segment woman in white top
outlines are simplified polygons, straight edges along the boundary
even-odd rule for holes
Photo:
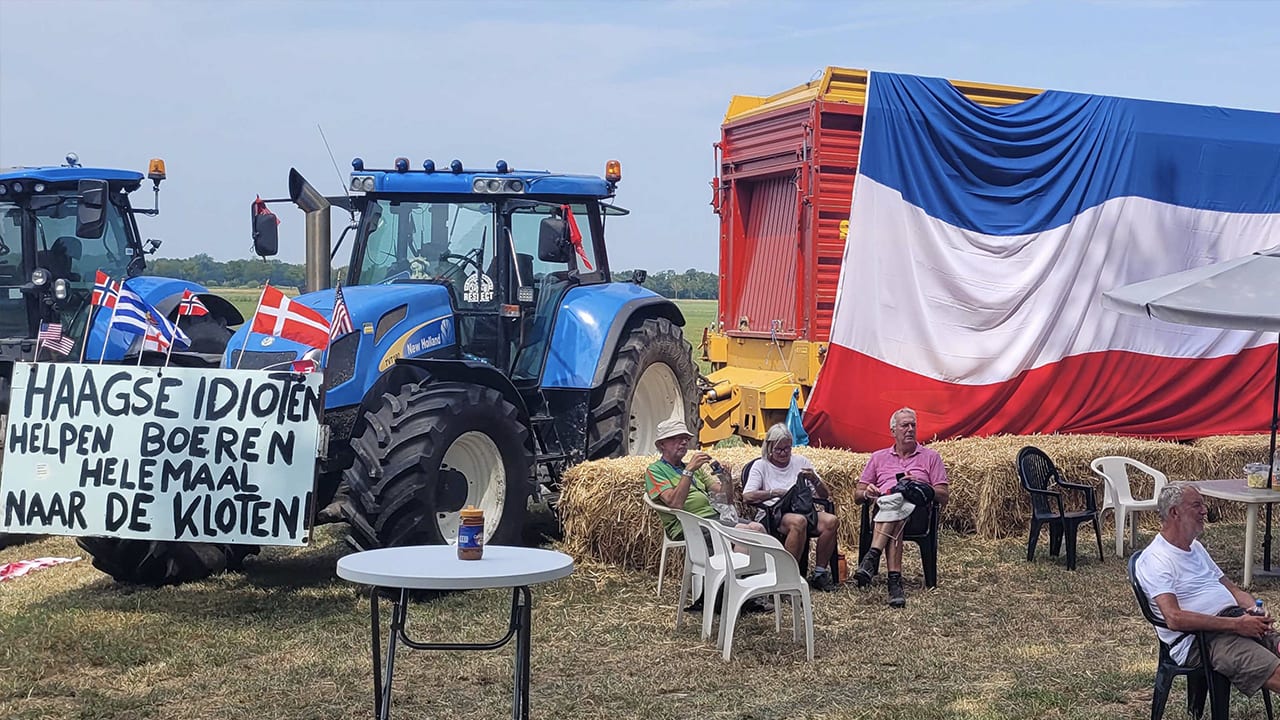
[[[799,481],[807,482],[812,489],[814,498],[829,499],[829,490],[809,461],[802,456],[792,452],[793,437],[786,425],[778,423],[768,429],[763,445],[761,459],[752,464],[743,492],[743,502],[767,507],[777,502]],[[837,587],[828,567],[836,546],[836,536],[839,523],[836,515],[818,510],[816,532],[817,542],[815,566],[809,583],[818,590],[833,590]],[[785,513],[777,527],[768,528],[800,562],[810,533],[808,517],[797,513]]]

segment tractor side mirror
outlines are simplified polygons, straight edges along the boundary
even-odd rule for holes
[[[548,217],[541,220],[540,227],[538,253],[539,260],[551,263],[566,263],[570,262],[572,252],[567,221],[559,217]]]
[[[253,216],[253,230],[252,234],[254,253],[262,257],[272,257],[278,253],[278,220],[275,214],[269,211],[255,212]]]
[[[77,215],[76,236],[80,238],[93,239],[98,239],[103,236],[106,222],[106,209],[109,202],[109,187],[106,180],[81,180],[78,184],[79,201],[77,205]]]

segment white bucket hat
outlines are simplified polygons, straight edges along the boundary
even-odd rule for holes
[[[878,511],[875,516],[875,522],[891,522],[903,520],[910,516],[915,509],[915,505],[905,499],[901,493],[891,493],[893,494],[882,495],[877,498]]]
[[[669,419],[661,422],[656,426],[657,433],[655,439],[655,443],[659,442],[666,439],[683,436],[694,437],[682,420],[674,419]]]

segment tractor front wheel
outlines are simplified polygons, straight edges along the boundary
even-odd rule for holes
[[[343,476],[349,499],[341,508],[351,526],[351,543],[361,549],[456,542],[460,509],[471,504],[485,511],[485,543],[514,544],[520,539],[532,484],[532,455],[528,427],[520,419],[518,409],[493,388],[465,383],[428,381],[422,384],[402,386],[398,392],[384,394],[377,408],[366,414],[361,428],[351,441],[355,461]]]
[[[657,423],[674,417],[683,420],[696,435],[698,417],[697,370],[692,359],[692,348],[684,338],[680,327],[663,318],[649,318],[633,328],[618,347],[602,387],[593,393],[588,453],[590,459],[654,453]]]

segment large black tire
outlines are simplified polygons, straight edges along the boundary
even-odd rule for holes
[[[588,434],[588,458],[595,459],[656,452],[654,443],[657,423],[672,417],[680,417],[693,432],[697,433],[698,415],[697,370],[692,359],[692,348],[684,338],[680,327],[663,318],[648,318],[633,328],[619,345],[602,386],[592,395],[591,424]]]
[[[258,552],[258,545],[166,542],[96,537],[84,537],[77,540],[80,547],[90,554],[95,568],[110,575],[118,582],[157,586],[176,584],[202,579],[227,570],[240,570],[245,557]]]
[[[397,393],[385,393],[377,407],[365,414],[363,424],[351,441],[355,459],[343,478],[349,498],[342,508],[351,527],[350,543],[360,549],[455,542],[460,508],[469,503],[485,510],[485,543],[512,544],[520,540],[532,484],[532,457],[529,432],[517,409],[492,388],[465,383],[428,381],[419,385],[403,385]]]
[[[110,575],[118,582],[158,586],[194,581],[229,570],[241,570],[245,557],[259,553],[260,546],[219,543],[185,543],[97,537],[83,537],[76,542],[91,556],[94,567]],[[209,316],[182,316],[178,323],[192,340],[192,351],[221,356],[231,335],[223,319]]]

